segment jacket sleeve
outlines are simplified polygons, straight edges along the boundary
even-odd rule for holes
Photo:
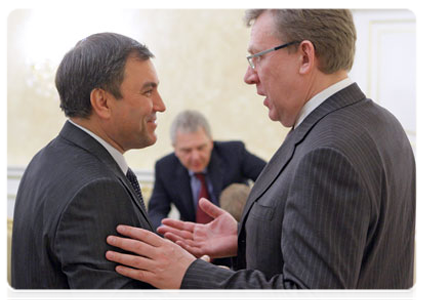
[[[97,180],[88,184],[79,190],[63,212],[54,235],[53,254],[59,262],[71,289],[107,289],[130,288],[152,288],[149,284],[123,277],[114,271],[116,264],[107,260],[105,254],[107,250],[122,251],[109,246],[106,242],[106,237],[112,234],[116,235],[116,225],[123,224],[142,227],[141,212],[137,213],[138,209],[124,187],[119,181],[106,178]]]

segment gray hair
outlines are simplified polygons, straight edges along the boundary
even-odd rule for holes
[[[109,92],[117,99],[121,99],[120,85],[123,81],[124,77],[125,66],[128,59],[132,55],[137,58],[144,61],[154,57],[147,47],[143,45],[131,38],[115,33],[98,33],[90,36],[80,41],[65,55],[58,68],[55,79],[56,87],[60,96],[60,106],[67,117],[76,117],[87,118],[91,115],[92,109],[90,99],[90,94],[93,89],[100,88]]]
[[[206,134],[210,138],[212,138],[211,131],[209,124],[206,118],[200,112],[193,110],[186,110],[181,112],[177,115],[172,123],[170,131],[170,136],[172,144],[175,145],[176,141],[176,135],[178,131],[185,133],[191,133],[195,132],[201,128],[203,128]]]
[[[279,10],[270,10],[274,16],[275,30],[274,35],[284,42],[300,41],[307,40],[313,43],[315,48],[316,56],[319,60],[319,70],[326,74],[331,74],[341,70],[351,71],[354,60],[356,36],[356,31],[352,15],[349,10],[341,9],[281,9]],[[246,11],[245,18],[246,25],[249,26],[266,10],[260,9],[256,9]]]

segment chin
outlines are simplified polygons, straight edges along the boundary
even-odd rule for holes
[[[156,143],[157,139],[157,138],[154,134],[153,136],[149,136],[144,138],[141,140],[140,141],[140,146],[137,148],[144,148],[152,145]]]
[[[149,144],[147,145],[150,146],[156,143],[157,139],[157,137],[155,136],[153,137],[151,137],[148,141]]]
[[[270,120],[275,121],[280,121],[277,115],[270,110],[269,111],[268,116]]]
[[[190,169],[195,173],[198,173],[203,171],[204,169],[204,167],[194,167]]]

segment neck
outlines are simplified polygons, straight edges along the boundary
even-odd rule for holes
[[[96,121],[94,116],[90,116],[89,118],[71,117],[70,120],[76,124],[87,129],[105,141],[121,153],[124,154],[125,151],[108,135],[106,130],[104,128],[100,123]]]
[[[324,74],[319,72],[316,76],[314,82],[312,82],[312,87],[308,96],[307,95],[307,100],[306,102],[313,98],[315,95],[321,92],[334,84],[347,78],[348,74],[346,70],[342,70],[332,74]]]
[[[347,71],[339,71],[335,73],[331,74],[325,74],[317,70],[305,78],[302,82],[297,91],[299,96],[295,113],[291,115],[289,119],[287,118],[281,121],[282,125],[286,127],[292,127],[295,123],[298,118],[301,111],[308,101],[312,99],[316,95],[334,84],[348,77]]]

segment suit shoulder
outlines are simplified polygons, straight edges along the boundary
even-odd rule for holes
[[[215,141],[214,143],[214,147],[218,149],[227,150],[241,149],[245,149],[245,146],[243,142],[241,141]]]
[[[179,161],[174,152],[171,153],[157,160],[155,164],[156,165],[156,169],[159,168],[167,168],[170,166],[177,164],[178,162]]]

